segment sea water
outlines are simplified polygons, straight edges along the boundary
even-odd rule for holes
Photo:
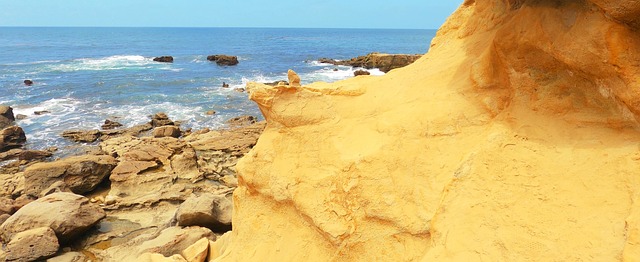
[[[233,90],[245,86],[249,81],[272,82],[287,79],[286,71],[291,68],[300,75],[303,84],[319,81],[332,82],[352,77],[354,68],[317,63],[318,58],[347,59],[372,52],[418,54],[426,53],[436,30],[314,29],[224,28],[19,28],[0,27],[0,105],[8,105],[14,108],[14,114],[25,114],[27,118],[16,122],[27,132],[27,148],[40,149],[51,147],[65,148],[74,144],[60,137],[63,131],[71,129],[99,129],[105,119],[115,120],[129,127],[149,121],[149,116],[158,112],[166,112],[171,119],[181,121],[184,128],[221,128],[227,119],[241,115],[261,116],[257,106],[247,98],[247,94]],[[222,54],[238,56],[240,64],[234,66],[219,66],[207,60],[207,55]],[[152,58],[166,55],[174,56],[174,63],[155,63]],[[24,79],[32,79],[34,83],[31,87],[23,84]],[[216,115],[204,114],[210,110],[216,110]],[[34,111],[50,111],[37,116]],[[229,88],[222,88],[222,82],[230,84]],[[384,74],[377,70],[372,70],[372,74]]]

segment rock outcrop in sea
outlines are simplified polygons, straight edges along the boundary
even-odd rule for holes
[[[630,1],[467,0],[446,22],[433,41],[429,52],[415,63],[377,78],[359,77],[331,84],[317,83],[304,86],[249,84],[250,97],[258,104],[268,123],[256,146],[238,164],[238,187],[234,193],[233,231],[217,239],[220,248],[214,261],[559,261],[637,261],[640,256],[640,160],[638,118],[640,111],[639,76],[640,36],[638,29],[640,5]]]
[[[319,59],[319,62],[324,63],[335,65],[339,65],[356,67],[360,67],[368,69],[378,68],[381,71],[386,73],[393,69],[400,68],[408,65],[414,62],[419,59],[422,55],[393,54],[371,53],[364,56],[360,56],[349,60],[336,60],[327,58],[323,58]]]
[[[207,60],[212,62],[216,62],[217,65],[229,66],[233,66],[238,64],[239,62],[237,56],[221,55],[211,55],[207,57]]]
[[[255,117],[243,116],[232,119],[227,129],[211,131],[207,129],[184,133],[167,114],[157,113],[148,123],[137,126],[110,130],[78,131],[96,135],[99,145],[85,145],[91,153],[59,159],[44,159],[52,154],[40,155],[38,151],[16,148],[0,153],[0,161],[18,157],[17,164],[0,167],[0,261],[38,261],[46,259],[53,261],[159,261],[169,257],[177,261],[201,261],[221,248],[213,242],[217,237],[231,229],[233,204],[231,194],[238,183],[235,170],[236,162],[253,147],[265,126],[265,122],[257,122]],[[153,134],[140,130],[152,130]]]
[[[161,57],[157,57],[153,58],[153,61],[160,62],[169,63],[173,63],[174,59],[172,56],[159,56]]]

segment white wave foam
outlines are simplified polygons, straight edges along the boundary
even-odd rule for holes
[[[55,98],[43,102],[34,106],[16,106],[12,109],[15,115],[20,114],[27,115],[26,119],[20,121],[20,125],[29,125],[36,122],[40,122],[39,118],[47,118],[49,119],[42,124],[49,125],[58,125],[62,122],[65,122],[67,116],[76,112],[82,105],[86,103],[72,98]],[[47,111],[51,113],[39,115],[34,114],[37,111]]]
[[[110,70],[133,69],[142,69],[161,65],[158,63],[153,61],[153,59],[137,55],[117,55],[101,58],[85,58],[77,59],[64,63],[47,67],[48,70],[55,71],[69,72],[78,71],[91,71]],[[161,69],[172,69],[164,63]]]
[[[144,123],[150,121],[150,116],[159,112],[165,112],[171,119],[179,121],[186,121],[191,122],[194,120],[202,119],[205,111],[201,106],[188,106],[170,102],[164,102],[162,103],[143,105],[134,105],[116,106],[98,109],[94,109],[94,111],[98,110],[104,119],[116,117],[123,124],[128,127]]]
[[[208,62],[208,59],[207,61],[206,56],[202,55],[198,55],[194,57],[191,61],[193,63],[203,63]]]
[[[326,82],[333,82],[350,78],[354,76],[355,71],[359,70],[363,70],[363,68],[355,68],[348,66],[333,66],[329,67],[325,67],[306,74],[301,75],[301,79],[305,82],[315,82],[319,81]],[[377,69],[364,69],[372,75],[384,75],[385,73]]]
[[[52,63],[58,63],[62,61],[60,60],[41,60],[43,61],[28,62],[20,63],[16,63],[0,64],[0,66],[12,66],[29,65],[34,65]]]
[[[331,66],[335,66],[333,64],[325,63],[320,62],[316,60],[312,60],[314,61],[309,61],[306,63],[312,66],[319,67]],[[336,61],[338,61],[337,59]]]

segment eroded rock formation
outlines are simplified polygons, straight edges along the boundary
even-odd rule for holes
[[[640,110],[638,13],[640,5],[632,1],[468,0],[451,16],[433,41],[430,51],[414,64],[377,78],[358,77],[332,84],[316,83],[302,87],[249,84],[250,97],[259,105],[268,123],[255,148],[238,163],[238,188],[234,194],[233,232],[224,236],[216,261],[254,261],[266,258],[281,261],[507,261],[526,259],[541,261],[633,261],[640,257],[640,159],[638,121]]]

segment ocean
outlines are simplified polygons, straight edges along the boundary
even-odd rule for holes
[[[14,114],[27,115],[26,119],[16,121],[27,133],[27,149],[43,149],[56,146],[61,150],[75,146],[60,136],[63,131],[71,129],[99,129],[106,119],[115,120],[129,127],[149,121],[149,116],[158,112],[166,112],[172,120],[182,121],[182,127],[195,129],[224,127],[226,119],[242,115],[261,116],[257,106],[247,98],[248,94],[234,91],[251,81],[272,82],[287,79],[286,71],[291,68],[300,75],[303,84],[319,81],[332,82],[352,77],[355,70],[349,67],[317,63],[318,58],[347,59],[372,52],[421,54],[427,51],[436,30],[315,29],[219,28],[24,28],[0,27],[0,104],[14,107]],[[236,66],[220,66],[206,60],[206,56],[215,54],[237,55],[240,63]],[[173,55],[174,63],[162,63],[151,61],[155,56]],[[35,83],[29,87],[22,83],[28,78]],[[212,116],[204,113],[210,109],[218,113]],[[50,111],[37,116],[34,111]],[[229,88],[222,88],[222,82],[229,83]],[[372,74],[384,74],[373,69]]]

